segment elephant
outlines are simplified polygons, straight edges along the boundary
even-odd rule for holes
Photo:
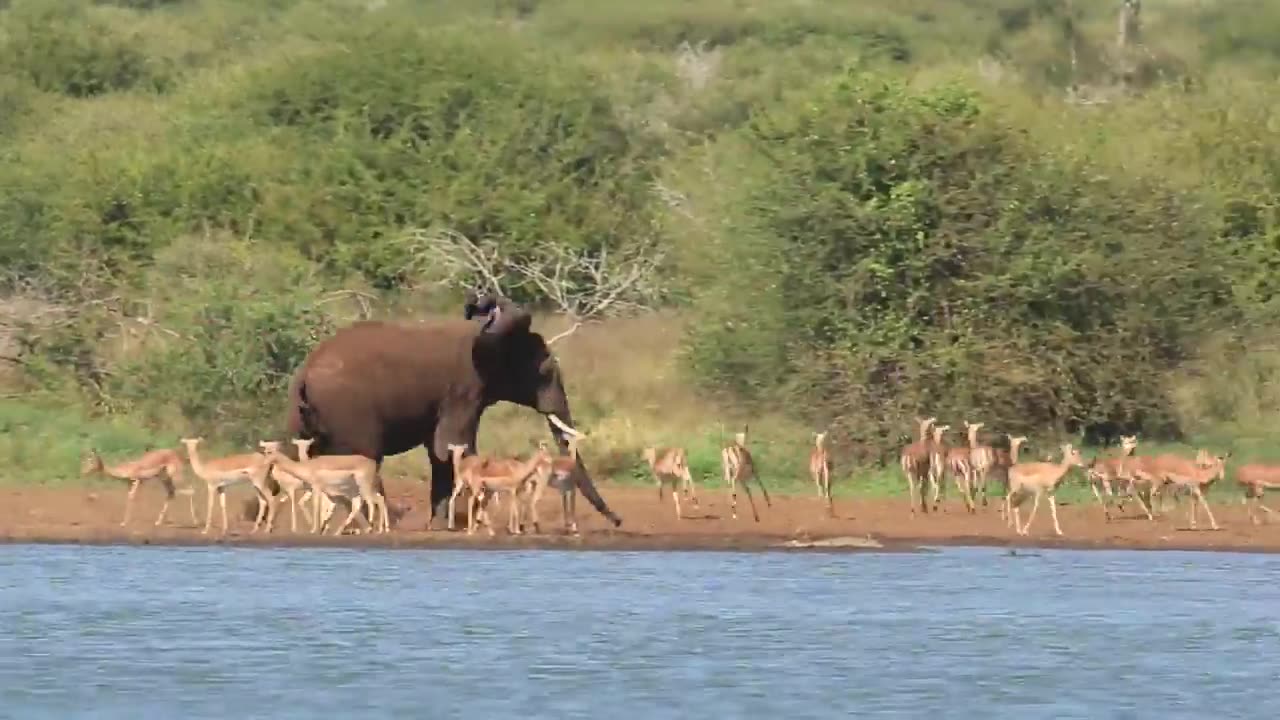
[[[289,384],[287,435],[312,440],[312,455],[358,453],[379,461],[424,445],[431,465],[431,520],[444,514],[455,483],[449,444],[464,444],[474,453],[480,419],[486,408],[502,400],[525,406],[574,425],[558,362],[541,334],[531,331],[532,315],[503,296],[468,294],[463,318],[408,323],[360,321],[341,329],[311,350]],[[623,522],[601,498],[580,458],[573,482],[593,507],[617,527]],[[567,454],[568,437],[548,418],[548,427],[563,456]]]

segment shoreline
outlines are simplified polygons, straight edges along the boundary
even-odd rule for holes
[[[701,507],[686,508],[686,518],[676,520],[670,499],[660,503],[652,488],[601,483],[600,488],[610,506],[624,519],[616,530],[587,504],[581,502],[576,517],[582,534],[570,537],[561,528],[559,498],[545,498],[539,508],[545,533],[508,536],[502,526],[492,538],[482,528],[469,537],[463,530],[425,530],[428,516],[427,489],[414,479],[387,479],[392,504],[404,510],[389,535],[314,536],[308,532],[292,533],[289,505],[278,505],[274,533],[249,534],[252,524],[237,512],[229,512],[230,532],[223,538],[217,512],[211,534],[203,536],[204,498],[197,498],[198,527],[193,527],[185,498],[178,497],[170,506],[164,527],[153,526],[164,497],[158,489],[145,487],[137,496],[129,528],[120,528],[126,492],[110,485],[85,487],[0,486],[0,545],[39,544],[147,547],[328,548],[430,550],[554,550],[634,552],[767,552],[882,553],[929,552],[939,548],[971,547],[1016,550],[1048,549],[1235,552],[1257,554],[1280,553],[1280,523],[1254,526],[1239,504],[1221,504],[1214,508],[1221,530],[1184,530],[1185,506],[1172,509],[1154,522],[1132,516],[1106,522],[1097,504],[1060,504],[1059,514],[1065,537],[1054,536],[1049,518],[1039,514],[1029,536],[1016,536],[992,506],[970,515],[955,503],[934,514],[911,517],[905,498],[837,499],[835,517],[828,517],[821,501],[812,495],[775,497],[771,506],[761,506],[759,523],[748,513],[736,520],[728,515],[727,494],[708,488],[699,493]],[[241,497],[233,496],[227,504],[240,510]],[[306,527],[304,514],[298,513],[299,528]]]
[[[647,552],[911,553],[930,552],[951,548],[1034,550],[1225,552],[1256,554],[1280,554],[1280,547],[1230,542],[1209,545],[1188,541],[1154,543],[1140,540],[1101,540],[1048,537],[1009,538],[990,535],[955,535],[943,537],[816,535],[802,539],[758,533],[658,535],[599,530],[575,536],[556,534],[490,537],[479,533],[471,537],[460,531],[394,531],[388,535],[317,535],[276,531],[270,535],[233,532],[224,537],[200,534],[198,530],[168,527],[152,534],[136,530],[83,530],[52,529],[42,532],[0,532],[0,545],[73,545],[107,547],[219,547],[249,549],[454,550],[497,551]],[[1215,532],[1207,530],[1187,534],[1209,534]]]

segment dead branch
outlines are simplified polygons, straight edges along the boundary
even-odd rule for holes
[[[359,307],[361,320],[371,319],[373,312],[373,304],[377,302],[377,296],[371,293],[357,290],[345,289],[328,292],[315,303],[318,306],[346,299],[353,299]]]
[[[618,257],[612,256],[606,247],[595,253],[574,250],[546,243],[531,261],[508,263],[513,271],[534,287],[559,310],[579,322],[630,312],[650,309],[661,292],[659,283],[662,254],[652,248],[636,247]]]
[[[556,342],[572,334],[581,326],[582,322],[575,322],[570,328],[556,335],[549,340],[545,341],[547,346],[551,346]]]
[[[484,290],[500,296],[510,296],[510,289],[529,287],[558,310],[571,318],[576,325],[561,336],[572,332],[581,323],[604,317],[651,309],[663,293],[660,268],[664,257],[653,245],[635,245],[619,253],[603,248],[597,251],[571,249],[549,242],[538,247],[527,259],[517,260],[503,256],[494,242],[476,242],[453,230],[414,230],[408,237],[416,264],[444,269],[445,283],[456,287]]]
[[[460,233],[449,229],[414,230],[409,233],[408,240],[415,265],[422,269],[429,265],[445,270],[445,282],[460,287],[472,288],[479,285],[498,295],[506,295],[503,285],[506,266],[495,242],[474,242]]]

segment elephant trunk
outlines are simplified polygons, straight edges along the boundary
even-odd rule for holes
[[[621,526],[622,520],[608,506],[596,488],[587,471],[580,455],[572,478],[577,488],[594,508],[611,522],[616,527]],[[568,452],[568,433],[555,420],[559,420],[572,428],[572,417],[565,407],[561,412],[547,413],[549,427],[562,455]]]

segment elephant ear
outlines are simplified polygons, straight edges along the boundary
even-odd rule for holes
[[[482,329],[482,334],[497,338],[507,338],[515,335],[528,333],[531,327],[532,315],[515,303],[506,298],[500,298],[495,301],[493,309],[489,313],[487,321]]]

